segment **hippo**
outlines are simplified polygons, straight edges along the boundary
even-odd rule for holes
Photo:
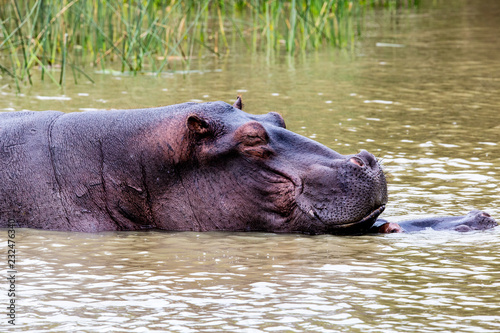
[[[242,111],[240,97],[233,105],[222,102],[188,103],[145,109],[91,111],[67,113],[55,111],[35,111],[5,112],[0,114],[0,227],[11,226],[55,230],[89,232],[154,229],[173,231],[257,231],[281,233],[329,234],[365,234],[384,210],[387,200],[387,186],[385,176],[376,158],[366,150],[350,155],[342,155],[315,141],[287,130],[283,118],[275,111],[259,116]]]
[[[378,219],[369,231],[372,233],[391,233],[412,232],[416,232],[428,229],[437,230],[452,230],[460,232],[466,232],[476,230],[485,230],[493,228],[498,225],[491,215],[483,211],[477,210],[472,210],[467,215],[461,216],[454,216],[432,217],[404,221],[397,223],[389,222],[384,219]]]

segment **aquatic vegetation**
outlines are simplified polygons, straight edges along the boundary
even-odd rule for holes
[[[322,1],[306,0],[278,0],[270,1],[248,0],[189,0],[185,1],[139,0],[7,0],[0,7],[0,71],[13,79],[18,89],[21,84],[32,83],[34,69],[40,72],[41,80],[47,78],[61,86],[70,70],[75,81],[81,78],[92,79],[88,72],[88,68],[115,69],[117,63],[121,70],[136,73],[143,71],[153,72],[158,74],[165,70],[189,66],[191,59],[209,56],[222,57],[244,47],[252,52],[286,53],[290,55],[330,45],[339,48],[348,47],[360,32],[359,26],[363,8],[376,7],[394,7],[414,4],[413,0],[367,0],[363,1],[333,0]]]

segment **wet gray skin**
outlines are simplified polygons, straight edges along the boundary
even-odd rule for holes
[[[384,209],[387,199],[387,187],[384,174],[375,157],[366,151],[353,155],[342,155],[317,142],[287,130],[280,114],[251,115],[241,110],[242,105],[239,99],[233,106],[223,102],[189,103],[146,109],[77,112],[65,114],[57,111],[35,112],[8,112],[0,114],[1,169],[0,174],[0,227],[5,227],[8,220],[14,220],[17,226],[44,229],[94,232],[108,230],[131,230],[152,229],[198,231],[261,231],[282,233],[333,234],[354,234],[367,232]]]
[[[404,221],[396,223],[389,222],[384,219],[378,219],[370,231],[374,233],[388,233],[411,232],[416,232],[428,229],[439,230],[452,230],[460,232],[466,232],[476,230],[485,230],[493,228],[498,225],[494,218],[491,217],[488,213],[478,210],[473,210],[466,215],[462,216],[456,216],[433,217],[411,220]]]

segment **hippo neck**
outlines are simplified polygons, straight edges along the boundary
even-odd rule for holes
[[[169,112],[168,108],[120,111],[71,113],[60,117],[51,129],[52,142],[58,142],[51,147],[54,170],[58,183],[61,184],[63,201],[67,207],[78,207],[69,214],[69,225],[80,225],[81,231],[122,230],[133,230],[157,227],[157,223],[168,217],[154,215],[156,203],[151,199],[155,197],[165,205],[185,201],[182,191],[172,190],[179,181],[174,165],[179,153],[177,147],[179,139],[179,118],[176,112]],[[190,219],[189,207],[179,206],[179,210],[168,220],[184,217]],[[97,221],[98,225],[89,221]],[[90,223],[81,223],[82,220]]]

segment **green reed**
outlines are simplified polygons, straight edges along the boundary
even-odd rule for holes
[[[391,7],[412,4],[412,0],[329,0],[325,1],[303,0],[226,0],[170,0],[5,0],[0,7],[0,70],[4,75],[12,78],[18,90],[22,84],[32,83],[34,72],[39,73],[42,80],[48,78],[59,86],[63,84],[69,69],[75,82],[82,76],[92,81],[88,71],[98,68],[104,71],[119,65],[122,72],[136,73],[146,71],[158,74],[163,71],[188,66],[193,57],[214,56],[220,57],[235,52],[235,45],[244,45],[251,51],[294,54],[330,45],[341,48],[348,46],[359,31],[358,25],[365,7]]]

